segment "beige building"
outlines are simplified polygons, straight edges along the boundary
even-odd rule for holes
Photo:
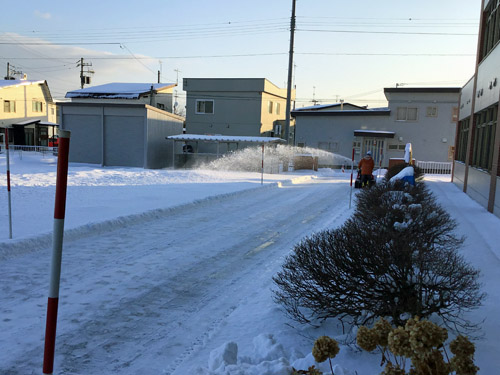
[[[0,80],[0,99],[1,103],[0,112],[0,143],[4,144],[4,128],[8,127],[13,129],[9,133],[9,142],[18,145],[47,146],[49,137],[53,136],[56,131],[57,108],[53,101],[46,81],[22,80]]]
[[[261,136],[278,137],[286,139],[293,136],[293,127],[288,132],[285,128],[287,88],[280,88],[264,78],[184,78],[183,83],[183,88],[186,92],[186,132],[193,134],[247,136]],[[296,92],[292,91],[292,101]],[[223,152],[228,150],[219,150]]]

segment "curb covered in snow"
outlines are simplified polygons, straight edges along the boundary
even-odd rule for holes
[[[309,181],[315,178],[314,176],[306,175],[282,181],[269,183],[246,189],[230,193],[221,194],[195,200],[191,202],[166,208],[155,209],[136,214],[122,216],[96,223],[91,223],[83,225],[70,229],[64,230],[64,241],[71,241],[109,231],[140,222],[149,221],[157,219],[183,210],[190,209],[214,202],[238,196],[258,190],[292,185]],[[23,239],[6,241],[0,242],[0,259],[7,259],[7,258],[32,252],[38,249],[47,248],[52,245],[52,232],[47,233]]]

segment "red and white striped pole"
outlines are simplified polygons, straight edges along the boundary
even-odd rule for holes
[[[354,162],[355,148],[353,148],[352,151],[351,169],[350,187],[350,195],[349,206],[349,210],[351,207],[352,196],[353,184],[353,174]]]
[[[263,181],[264,167],[264,144],[262,144],[262,158],[261,175],[261,185],[263,185]]]
[[[6,159],[6,167],[7,179],[8,201],[8,205],[9,227],[9,239],[12,239],[12,223],[11,202],[11,194],[10,173],[10,166],[9,145],[9,139],[8,128],[5,128],[5,137]]]
[[[56,188],[54,216],[53,235],[53,246],[51,268],[49,292],[47,310],[44,357],[43,368],[43,374],[52,374],[53,370],[58,306],[62,253],[66,199],[69,149],[70,132],[65,130],[59,130],[59,139],[58,158]]]

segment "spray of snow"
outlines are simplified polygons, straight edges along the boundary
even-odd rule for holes
[[[264,162],[265,173],[278,173],[280,164],[286,166],[293,161],[296,156],[307,156],[318,157],[319,165],[337,166],[350,165],[352,160],[341,155],[318,149],[306,147],[296,147],[284,145],[278,145],[274,147],[265,147]],[[220,158],[209,163],[199,166],[200,169],[234,171],[261,171],[262,150],[260,146],[256,147],[249,147],[233,152],[224,155]]]

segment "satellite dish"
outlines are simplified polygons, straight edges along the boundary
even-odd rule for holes
[[[174,105],[174,107],[177,107],[178,106],[178,102],[175,102]]]

